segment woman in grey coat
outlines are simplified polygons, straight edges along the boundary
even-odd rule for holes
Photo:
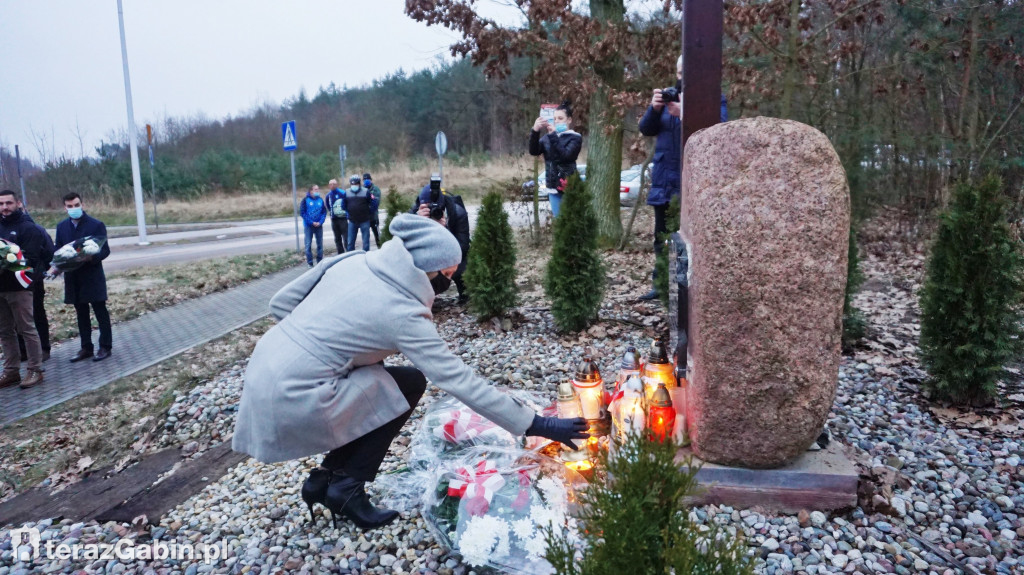
[[[376,252],[350,252],[327,259],[279,291],[270,301],[271,312],[280,321],[258,341],[247,368],[232,447],[265,462],[276,462],[328,452],[321,466],[313,470],[301,489],[312,516],[314,502],[327,506],[335,522],[340,514],[362,528],[380,527],[397,517],[397,512],[375,508],[365,494],[364,483],[373,480],[393,438],[397,435],[425,390],[425,377],[513,435],[538,435],[565,443],[585,437],[585,421],[541,417],[491,386],[450,351],[435,329],[430,311],[435,295],[446,291],[462,256],[459,244],[445,227],[426,217],[400,214],[389,227],[394,238]],[[400,351],[417,367],[384,367],[383,359]]]

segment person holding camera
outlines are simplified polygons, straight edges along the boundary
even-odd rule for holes
[[[349,221],[347,243],[347,250],[352,252],[355,248],[356,233],[361,233],[362,241],[362,250],[366,252],[370,250],[369,238],[372,215],[378,208],[378,200],[369,191],[361,186],[362,180],[358,175],[351,175],[350,184],[345,196],[345,208],[347,209]]]
[[[545,185],[548,189],[548,196],[553,218],[558,217],[562,193],[569,176],[576,172],[576,162],[582,147],[582,136],[571,129],[572,123],[572,110],[569,101],[564,101],[555,111],[553,125],[542,117],[538,117],[532,129],[529,142],[529,154],[535,156],[543,155],[545,159]]]
[[[430,218],[444,225],[459,243],[462,254],[461,260],[451,279],[455,283],[458,293],[458,303],[463,304],[470,299],[463,280],[471,240],[468,213],[462,203],[461,197],[447,194],[441,187],[441,177],[437,174],[432,174],[430,183],[422,189],[410,213]]]
[[[392,220],[389,230],[394,238],[373,252],[351,252],[328,259],[281,289],[270,301],[270,311],[279,321],[257,342],[247,367],[231,447],[268,464],[325,453],[321,465],[311,471],[299,491],[312,516],[315,503],[328,507],[335,523],[342,516],[363,530],[384,526],[398,517],[398,512],[373,506],[365,490],[365,483],[374,480],[394,438],[399,434],[425,391],[427,379],[503,429],[515,435],[537,435],[566,444],[586,437],[586,420],[541,416],[479,376],[456,355],[439,335],[430,309],[437,294],[444,292],[463,255],[458,241],[436,221],[403,213]],[[400,352],[416,367],[384,365],[385,359]]]

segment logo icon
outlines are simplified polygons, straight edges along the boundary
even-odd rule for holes
[[[19,528],[10,530],[11,542],[11,546],[16,560],[22,562],[28,562],[39,557],[40,533],[37,528]]]

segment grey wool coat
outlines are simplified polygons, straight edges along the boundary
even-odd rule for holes
[[[382,360],[398,351],[406,356],[427,378],[481,415],[514,434],[523,435],[532,422],[535,412],[497,390],[452,353],[436,331],[430,309],[435,296],[426,274],[417,268],[400,238],[394,237],[375,253],[356,251],[327,259],[280,290],[270,301],[271,311],[280,321],[257,342],[246,371],[232,448],[264,462],[278,462],[333,450],[389,422],[411,408],[392,377],[384,370]]]

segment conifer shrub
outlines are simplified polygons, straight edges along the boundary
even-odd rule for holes
[[[560,575],[679,574],[751,575],[754,563],[746,553],[743,543],[723,527],[713,524],[699,527],[691,518],[685,498],[695,493],[697,468],[685,462],[686,469],[679,468],[675,461],[677,445],[650,441],[645,434],[633,433],[613,457],[602,451],[597,468],[606,472],[607,479],[595,479],[578,495],[579,544],[570,540],[566,534],[548,530],[546,558]],[[578,561],[577,550],[583,556]]]
[[[950,207],[943,215],[927,266],[926,277],[920,300],[922,314],[920,343],[923,363],[930,376],[925,385],[937,399],[944,399],[963,404],[985,405],[997,395],[996,383],[1004,374],[1004,366],[1022,351],[1022,307],[1024,303],[1024,257],[1020,240],[1014,237],[1008,223],[1000,178],[990,175],[975,185],[964,183],[956,187]]]
[[[680,226],[680,195],[676,194],[671,198],[666,215],[666,232],[658,234],[658,240],[662,247],[661,253],[656,255],[655,268],[654,286],[660,300],[667,310],[669,306],[669,293],[670,277],[675,275],[674,270],[669,271],[669,246],[665,243],[670,240],[672,234],[678,231]]]
[[[514,234],[503,206],[502,195],[496,191],[488,194],[483,198],[468,258],[464,279],[470,295],[469,310],[481,320],[504,316],[506,312],[517,304],[518,294],[516,283],[516,248]]]
[[[587,188],[577,174],[573,174],[567,183],[563,196],[560,214],[554,223],[552,255],[547,265],[544,284],[546,294],[552,302],[551,308],[556,327],[561,331],[580,331],[596,320],[605,290],[605,269],[598,250],[597,224]]]
[[[859,267],[859,253],[854,225],[851,225],[849,238],[848,253],[847,282],[844,295],[842,345],[844,349],[848,349],[864,336],[866,331],[866,321],[862,312],[853,305],[852,300],[853,296],[859,289],[863,282],[863,275]]]
[[[397,186],[392,185],[385,194],[383,200],[386,213],[386,219],[383,227],[380,231],[382,244],[393,237],[389,230],[390,225],[395,216],[406,211],[409,203],[398,191]]]

